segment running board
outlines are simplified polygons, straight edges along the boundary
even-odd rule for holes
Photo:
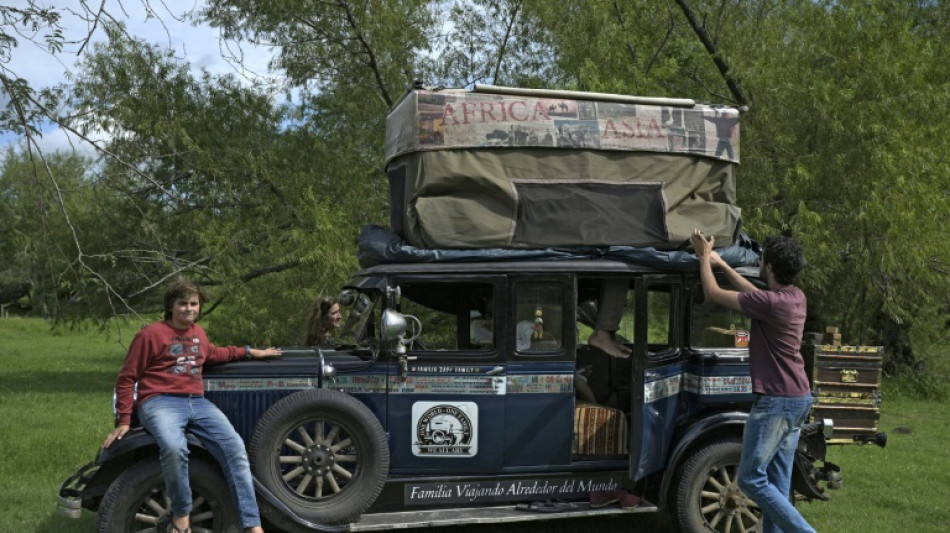
[[[658,507],[643,500],[640,505],[634,508],[622,508],[616,505],[602,508],[592,508],[586,503],[565,504],[563,509],[536,511],[519,509],[515,506],[507,506],[472,508],[460,508],[404,512],[364,514],[359,521],[348,526],[349,531],[382,531],[382,530],[448,526],[466,524],[484,524],[522,522],[554,519],[656,512]],[[558,504],[547,504],[547,509]]]

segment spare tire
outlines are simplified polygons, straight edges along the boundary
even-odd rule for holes
[[[385,483],[389,468],[389,450],[386,436],[377,418],[364,404],[342,392],[326,389],[311,389],[289,395],[270,407],[258,422],[249,447],[251,467],[258,480],[298,516],[312,522],[326,524],[343,524],[353,522],[374,503]],[[263,505],[262,512],[274,523],[286,522],[286,517],[272,515],[281,512]]]

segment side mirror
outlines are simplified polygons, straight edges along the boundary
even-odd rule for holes
[[[397,285],[398,286],[392,287],[387,287],[386,290],[389,302],[389,305],[396,306],[400,305],[401,299],[401,287]]]
[[[347,307],[353,304],[356,299],[356,293],[351,289],[344,289],[339,295],[338,299],[338,303],[343,307]]]

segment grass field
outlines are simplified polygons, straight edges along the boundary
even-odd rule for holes
[[[41,320],[9,318],[0,320],[0,515],[3,531],[58,533],[87,533],[94,530],[95,516],[87,511],[79,521],[64,518],[55,513],[56,494],[60,483],[80,466],[93,459],[97,449],[111,427],[111,389],[133,330],[127,328],[110,339],[97,331],[52,334]],[[896,394],[886,383],[881,428],[891,436],[887,448],[848,446],[832,447],[828,459],[842,467],[845,480],[843,489],[833,492],[831,502],[804,504],[799,508],[819,532],[862,533],[905,531],[942,533],[950,529],[950,457],[945,450],[950,437],[950,413],[942,402],[917,400]],[[518,533],[538,533],[553,529],[569,532],[612,531],[673,531],[665,515],[641,515],[632,517],[557,521],[517,525]],[[511,526],[465,526],[467,532],[513,530]]]

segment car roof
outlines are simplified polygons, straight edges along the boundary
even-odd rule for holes
[[[459,262],[387,263],[365,268],[357,272],[347,285],[351,287],[375,286],[376,282],[370,281],[390,275],[414,276],[459,275],[556,274],[574,274],[580,276],[604,276],[641,274],[698,276],[697,270],[658,269],[627,262],[611,260],[582,260],[554,260]],[[750,278],[759,278],[759,271],[757,267],[740,266],[735,269],[740,275]]]
[[[566,273],[589,274],[667,273],[672,274],[684,272],[664,271],[626,262],[609,260],[555,260],[535,261],[511,261],[392,263],[378,265],[361,270],[355,275],[364,276],[395,274],[500,274],[523,273],[556,274]]]

